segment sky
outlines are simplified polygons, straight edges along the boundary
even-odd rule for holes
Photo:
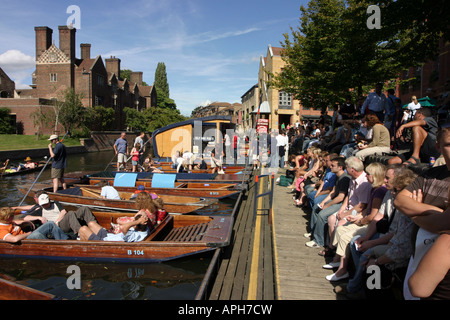
[[[157,63],[163,61],[166,67],[170,95],[183,115],[189,116],[195,107],[216,101],[233,103],[241,101],[241,96],[258,82],[258,73],[261,56],[265,56],[269,45],[280,48],[285,33],[291,33],[290,28],[299,26],[300,6],[307,5],[308,0],[286,0],[280,1],[258,0],[230,0],[226,1],[208,0],[139,0],[119,1],[115,0],[65,1],[16,0],[12,1],[0,0],[0,66],[16,84],[16,89],[27,88],[31,82],[31,75],[35,68],[35,26],[47,26],[53,29],[53,41],[59,46],[58,26],[66,25],[68,21],[79,27],[76,32],[76,57],[80,58],[80,43],[91,43],[91,58],[100,55],[105,59],[114,56],[121,59],[121,69],[129,69],[143,72],[143,80],[152,86]],[[72,10],[69,6],[77,6],[80,12]]]

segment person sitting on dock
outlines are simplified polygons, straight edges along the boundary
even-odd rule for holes
[[[404,154],[400,154],[388,160],[388,164],[393,164],[402,163],[413,167],[418,165],[421,163],[428,163],[431,157],[439,158],[440,154],[436,147],[437,134],[438,126],[434,118],[432,117],[431,110],[427,108],[418,109],[415,115],[414,120],[400,126],[397,131],[396,136],[398,138],[402,137],[404,129],[408,128],[412,128],[413,139],[413,143],[410,150]]]
[[[4,241],[12,243],[16,243],[24,239],[44,239],[67,240],[69,237],[53,222],[48,222],[33,231],[24,230],[24,224],[25,220],[14,220],[14,210],[8,207],[0,208],[0,239]],[[32,226],[31,229],[35,229]]]

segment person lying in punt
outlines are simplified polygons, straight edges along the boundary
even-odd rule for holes
[[[96,221],[92,221],[88,223],[88,226],[82,226],[78,233],[80,240],[84,241],[91,240],[137,242],[144,240],[150,232],[150,228],[148,226],[149,219],[148,219],[147,215],[137,213],[133,220],[120,225],[120,230],[122,231],[116,234],[108,231],[108,230],[99,225]]]

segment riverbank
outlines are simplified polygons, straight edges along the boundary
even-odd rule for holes
[[[80,139],[80,146],[66,146],[68,154],[79,154],[91,152],[109,151],[113,150],[113,146],[115,141],[120,135],[121,132],[115,131],[109,131],[105,132],[91,132],[91,138],[84,138]],[[6,159],[24,161],[22,160],[29,156],[34,160],[38,161],[46,156],[49,157],[49,153],[48,148],[35,148],[33,149],[7,150],[0,151],[0,161],[5,161]],[[127,140],[130,147],[138,134],[134,132],[127,132]],[[144,139],[151,139],[148,135]]]

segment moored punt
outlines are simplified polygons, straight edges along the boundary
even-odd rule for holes
[[[136,212],[135,201],[130,199],[132,192],[125,192],[121,193],[121,198],[126,200],[105,199],[100,196],[100,190],[97,191],[84,189],[79,187],[70,187],[65,190],[60,190],[54,194],[52,187],[42,189],[48,193],[50,199],[61,203],[61,204],[73,206],[86,206],[94,209],[120,211],[131,211]],[[196,197],[161,195],[161,197],[164,201],[164,207],[166,211],[172,214],[186,214],[190,213],[217,202],[217,199],[203,199]],[[34,197],[34,193],[38,190],[32,189],[27,196]],[[20,191],[25,194],[28,190],[28,188],[21,188]]]
[[[130,243],[126,242],[104,241],[58,240],[32,240],[26,239],[17,244],[13,244],[0,240],[0,256],[6,257],[10,256],[19,257],[65,260],[91,260],[96,261],[138,263],[167,261],[213,250],[219,247],[224,247],[229,244],[232,230],[233,218],[228,216],[168,215],[162,223],[156,226],[150,235],[142,241]],[[135,213],[99,212],[93,212],[99,224],[108,229],[111,221],[123,216],[134,216]]]
[[[145,186],[145,183],[141,182],[136,185],[144,185],[147,192],[155,193],[164,199],[166,195],[167,196],[179,196],[183,198],[189,197],[208,198],[212,198],[221,199],[237,195],[243,190],[224,188],[213,188],[213,186],[200,188],[201,187],[189,187],[189,183],[181,183],[178,187],[172,188],[154,188],[150,186]],[[138,190],[137,187],[117,187],[116,185],[115,189],[122,195],[123,194],[126,198],[129,195],[134,193]],[[80,187],[81,190],[90,190],[94,192],[99,193],[100,191],[100,187],[94,184],[86,185],[79,184],[75,184],[76,187]]]
[[[59,298],[51,294],[40,291],[23,285],[5,278],[3,275],[0,275],[0,300],[54,300]]]

